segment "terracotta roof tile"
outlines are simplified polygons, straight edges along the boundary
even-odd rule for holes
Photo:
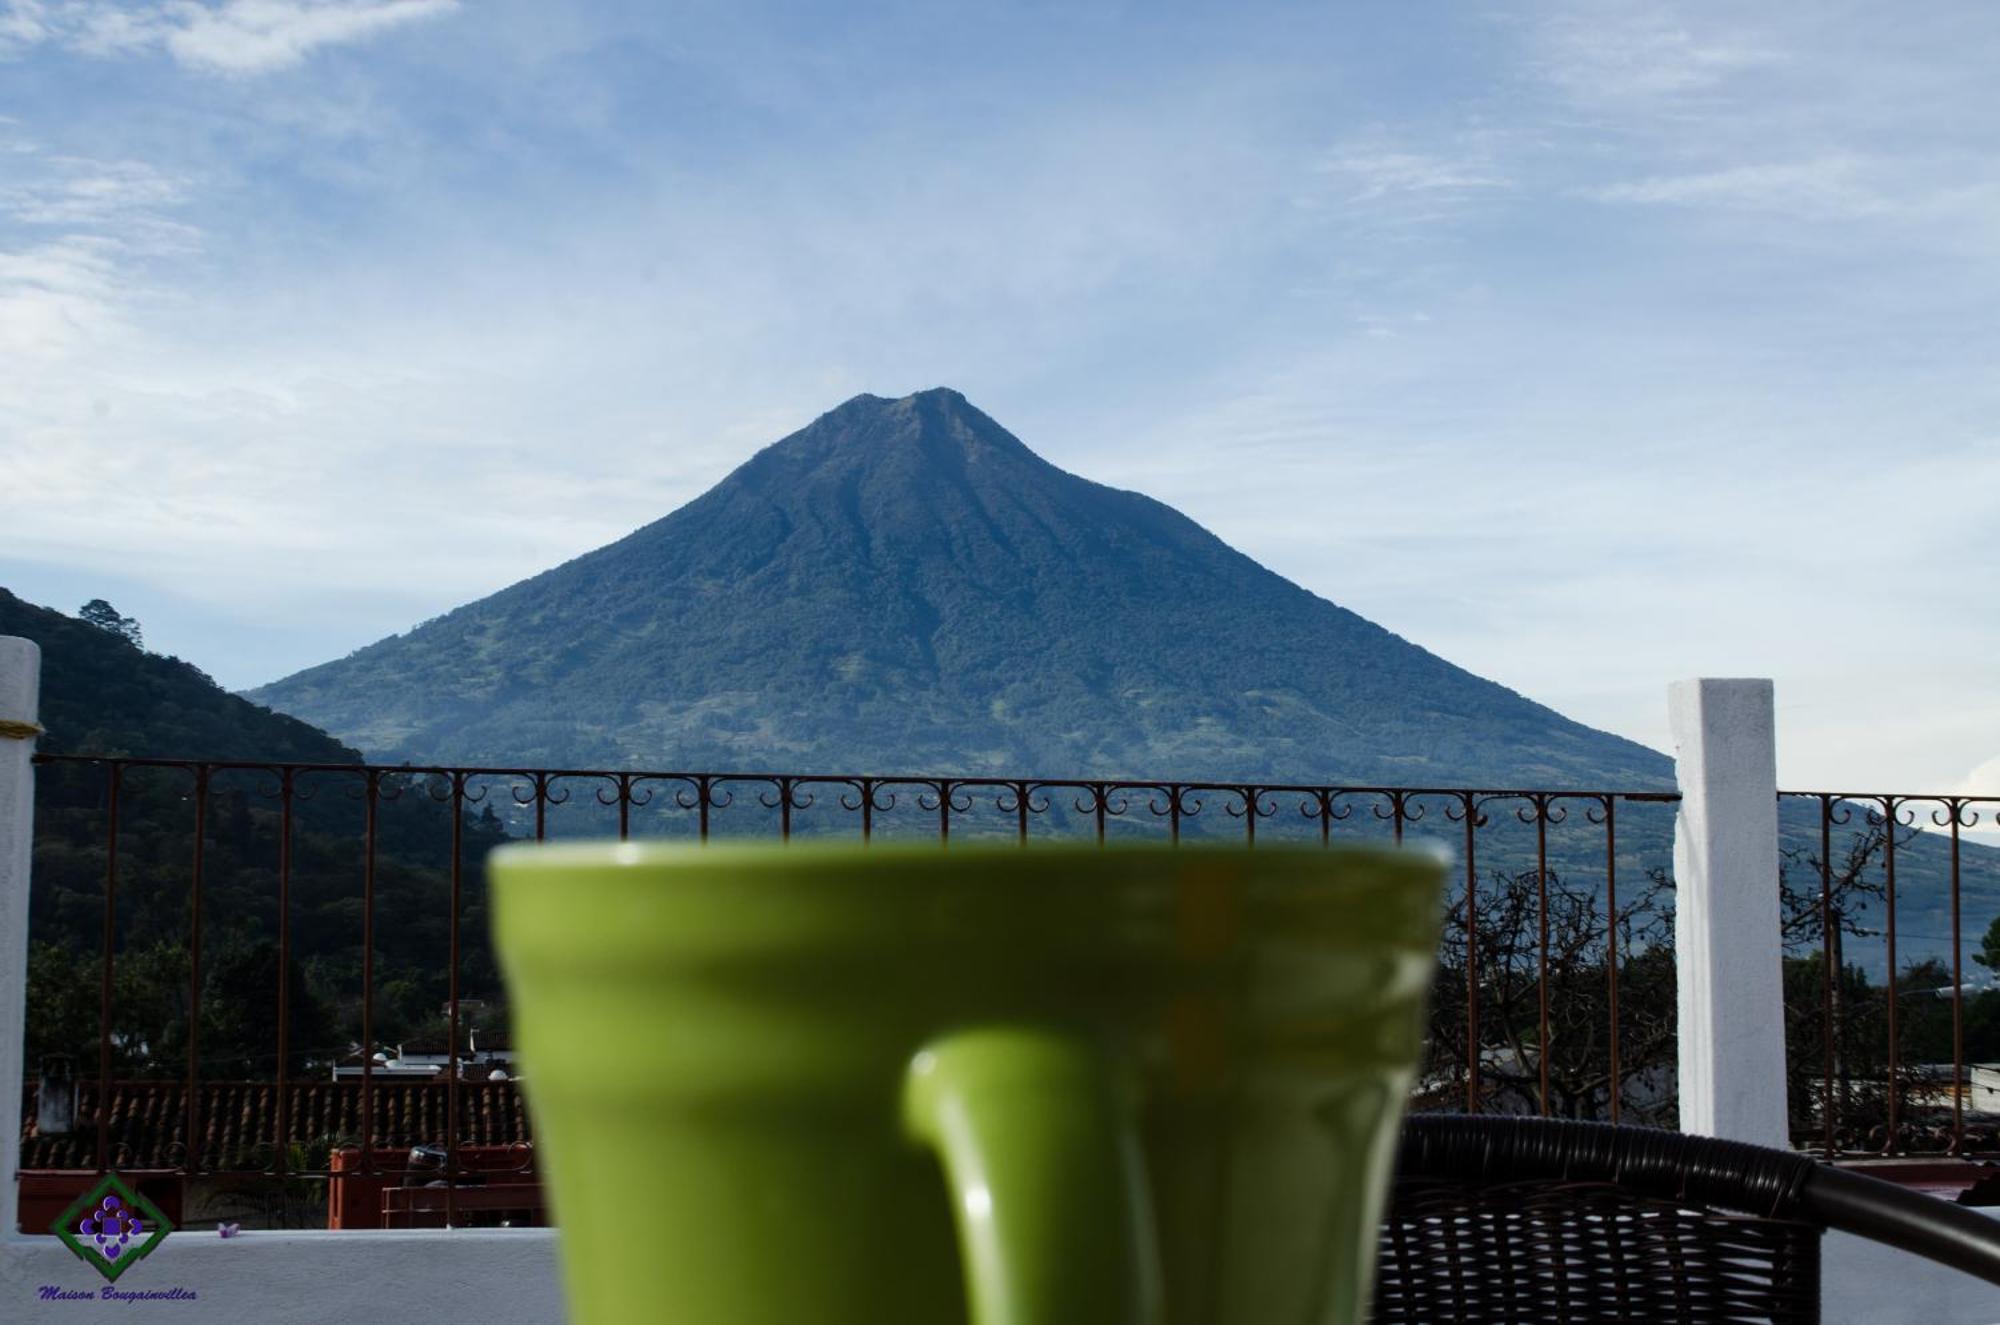
[[[260,1169],[272,1163],[279,1129],[278,1089],[269,1082],[213,1081],[199,1083],[200,1146],[196,1168]],[[185,1163],[187,1084],[175,1081],[113,1081],[108,1108],[109,1162],[113,1168],[172,1168]],[[324,1146],[357,1145],[361,1141],[362,1082],[353,1079],[289,1082],[285,1088],[285,1140],[307,1148],[309,1167],[324,1168]],[[448,1089],[446,1080],[374,1080],[372,1083],[373,1145],[391,1149],[445,1141]],[[515,1145],[532,1141],[531,1124],[518,1082],[470,1080],[458,1083],[458,1143],[465,1145]],[[97,1085],[80,1081],[74,1130],[44,1137],[37,1131],[34,1086],[27,1088],[23,1117],[21,1167],[25,1170],[90,1168],[96,1166]]]

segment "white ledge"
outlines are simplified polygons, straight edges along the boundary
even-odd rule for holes
[[[504,1325],[558,1325],[565,1317],[553,1229],[245,1231],[225,1240],[213,1230],[173,1232],[114,1286],[121,1291],[184,1289],[194,1298],[136,1304],[152,1314],[187,1308],[186,1320],[204,1325],[373,1321],[383,1325],[420,1320],[476,1320]],[[42,1298],[43,1285],[100,1295],[102,1278],[54,1237],[13,1235],[0,1240],[0,1321],[32,1320],[63,1313],[74,1321],[78,1301]]]

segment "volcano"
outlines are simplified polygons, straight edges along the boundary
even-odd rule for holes
[[[862,394],[758,453],[698,499],[621,539],[408,631],[251,692],[251,698],[322,727],[380,759],[540,766],[757,769],[1303,781],[1412,786],[1671,786],[1671,761],[1640,745],[1587,727],[1457,666],[1268,570],[1158,500],[1088,481],[1050,464],[954,390],[936,388],[895,400]]]

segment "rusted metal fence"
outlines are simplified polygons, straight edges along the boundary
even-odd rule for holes
[[[442,1220],[456,1225],[462,1179],[491,1180],[504,1150],[509,1182],[533,1177],[525,1115],[492,1121],[512,1083],[472,1079],[462,1064],[471,1007],[494,1029],[502,996],[485,933],[483,854],[495,841],[579,837],[738,839],[1217,841],[1443,840],[1457,856],[1428,1053],[1415,1106],[1674,1122],[1671,840],[1676,794],[1659,790],[1415,788],[1246,783],[310,764],[42,755],[35,759],[68,800],[62,823],[36,831],[56,858],[36,878],[95,868],[89,892],[71,888],[36,912],[36,929],[94,936],[95,1040],[78,1080],[75,1142],[64,1153],[85,1167],[164,1166],[189,1178],[247,1171],[283,1182],[382,1181],[409,1144],[442,1146]],[[1986,995],[1966,983],[1960,897],[1972,872],[1962,838],[2000,799],[1781,792],[1794,1141],[1833,1154],[2000,1150],[1968,1086],[1968,1018]],[[275,1010],[270,1053],[220,1070],[203,1039],[212,958],[203,937],[232,919],[217,909],[254,909],[275,953],[266,997]],[[386,903],[407,917],[414,899],[433,903],[445,1060],[434,1080],[383,1079],[383,953],[398,951],[392,985],[432,957],[380,926]],[[1949,1068],[1909,1053],[1907,910],[1913,858],[1925,890],[1947,894],[1950,934],[1926,936],[1924,951],[1949,966]],[[170,1059],[147,1035],[121,1029],[119,970],[142,940],[171,947],[181,1039]],[[340,1043],[297,1044],[295,1003],[316,980],[338,986]],[[228,1134],[205,1114],[253,1083],[268,1112]],[[327,915],[353,922],[352,952],[330,946]],[[140,1114],[151,1118],[151,1149],[130,1132]],[[1855,955],[1880,936],[1885,961]],[[384,1110],[416,1093],[435,1105]],[[162,840],[163,812],[182,825]],[[1882,989],[1855,973],[1879,969]],[[460,1161],[477,1149],[477,1175]]]
[[[1831,792],[1780,792],[1780,819],[1792,829],[1783,865],[1794,1142],[1832,1157],[1991,1154],[2000,1151],[2000,994],[1980,956],[1988,926],[2000,923],[2000,879],[1992,850],[1967,843],[1966,832],[2000,819],[2000,797]]]
[[[112,1113],[121,1074],[178,1079],[175,1143],[144,1160],[196,1177],[244,1162],[278,1182],[380,1176],[379,1150],[411,1139],[380,1121],[378,912],[385,896],[384,814],[411,801],[435,807],[443,908],[444,1032],[453,1054],[434,1082],[443,1149],[447,1223],[469,1125],[457,1055],[466,1046],[466,1005],[498,1000],[482,920],[467,925],[468,896],[483,890],[482,851],[499,833],[518,840],[576,836],[900,840],[1070,838],[1319,842],[1432,836],[1451,845],[1457,857],[1432,1049],[1418,1106],[1624,1115],[1634,1079],[1647,1074],[1647,1118],[1660,1120],[1660,1045],[1653,1035],[1643,1063],[1631,1063],[1621,983],[1635,962],[1658,961],[1661,925],[1635,939],[1631,880],[1662,881],[1673,794],[1656,791],[1406,788],[1149,780],[1126,781],[303,764],[39,755],[45,775],[65,778],[73,799],[94,782],[97,844],[77,844],[101,863],[95,1062],[75,1120],[97,1170],[140,1160]],[[222,1155],[202,1111],[217,1082],[204,1080],[205,933],[214,923],[217,852],[244,857],[219,817],[258,829],[276,958],[269,998],[277,1007],[266,1097],[273,1117],[244,1133],[247,1145]],[[348,1033],[355,1050],[338,1135],[324,1136],[326,1109],[301,1103],[301,1078],[329,1075],[326,1047],[293,1044],[301,935],[297,919],[302,835],[325,857],[329,799],[344,804],[345,875],[358,935],[358,980]],[[183,1044],[174,1064],[140,1059],[114,1008],[120,951],[137,940],[121,916],[121,864],[145,855],[156,893],[176,872],[160,863],[161,842],[133,843],[122,811],[142,783],[152,805],[171,798],[186,819],[179,932],[144,936],[184,947]],[[319,1149],[358,1149],[358,1162],[312,1162]],[[1590,1044],[1571,1045],[1584,992]],[[329,865],[314,861],[311,887],[324,903]],[[255,813],[217,816],[219,797],[248,803]],[[462,977],[472,952],[485,981],[468,990]],[[1661,991],[1654,987],[1646,1017],[1659,1022]],[[156,897],[145,907],[157,926],[164,904]],[[72,817],[64,827],[73,840],[88,833]],[[1643,832],[1626,826],[1651,811]],[[508,1140],[482,1133],[471,1144]]]

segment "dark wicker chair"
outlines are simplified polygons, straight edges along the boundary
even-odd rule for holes
[[[1382,1233],[1373,1320],[1379,1325],[1573,1325],[1635,1321],[1701,1325],[1767,1321],[1782,1325],[1819,1321],[1820,1235],[1832,1228],[1879,1241],[2000,1284],[2000,1222],[1984,1214],[1785,1151],[1658,1130],[1527,1118],[1416,1115],[1405,1124],[1396,1182]]]

